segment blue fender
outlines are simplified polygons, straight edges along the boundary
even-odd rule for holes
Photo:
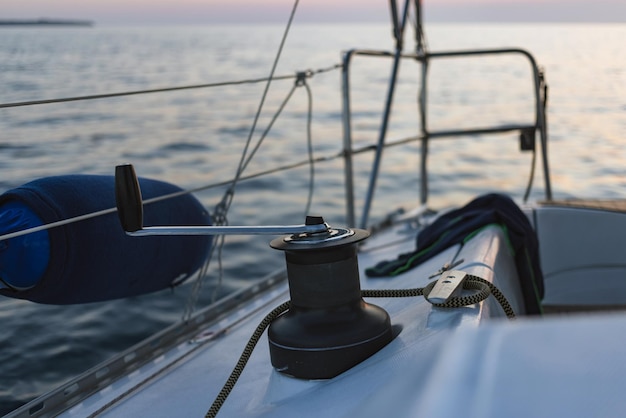
[[[71,304],[102,301],[149,293],[180,284],[200,268],[208,256],[212,240],[211,236],[165,236],[131,237],[124,233],[116,212],[6,240],[0,242],[0,295],[49,304]],[[0,235],[73,217],[115,207],[115,184],[113,176],[82,175],[67,175],[39,179],[0,194]],[[173,225],[210,225],[210,216],[202,204],[189,193],[173,198],[144,205],[144,226]],[[144,200],[181,191],[180,187],[161,181],[139,178]]]

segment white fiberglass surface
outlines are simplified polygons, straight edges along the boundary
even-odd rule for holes
[[[475,328],[484,318],[503,315],[501,308],[491,301],[456,309],[446,309],[433,307],[421,297],[408,298],[371,298],[367,300],[386,309],[398,334],[394,340],[381,350],[360,364],[332,379],[312,381],[302,381],[281,375],[271,368],[267,338],[263,336],[238,382],[220,412],[224,416],[343,416],[359,410],[363,404],[377,397],[384,389],[406,375],[407,365],[420,374],[428,374],[439,351],[457,328]],[[119,399],[101,411],[103,416],[204,416],[235,364],[242,349],[262,316],[283,300],[274,300],[256,314],[237,326],[220,338],[206,344],[179,361],[172,361],[158,373],[159,365],[152,365],[152,373],[137,374],[134,382],[132,374],[123,385],[111,389],[102,401],[102,406],[110,400]],[[488,228],[460,251],[459,257],[467,260],[458,268],[496,282],[508,296],[515,310],[520,308],[519,292],[515,293],[516,282],[511,285],[506,282],[517,280],[513,263],[498,228]],[[363,288],[404,288],[421,287],[428,283],[430,275],[455,256],[459,247],[452,247],[412,270],[393,279],[367,279],[363,273],[365,268],[380,260],[395,257],[399,249],[392,246],[375,248],[373,244],[382,245],[384,240],[372,240],[370,248],[366,247],[359,260]],[[423,393],[429,383],[425,381],[413,388],[415,394]],[[83,402],[84,408],[75,407],[74,416],[85,415],[88,402]],[[410,242],[404,246],[406,251],[412,248]]]

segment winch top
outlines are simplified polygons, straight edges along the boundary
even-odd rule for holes
[[[305,225],[318,225],[325,224],[327,227],[324,231],[311,233],[307,232],[294,234],[287,236],[278,237],[269,243],[272,248],[285,251],[314,250],[353,244],[363,240],[369,237],[369,232],[360,229],[334,228],[327,225],[322,216],[306,216]]]

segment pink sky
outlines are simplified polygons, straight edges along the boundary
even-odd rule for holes
[[[295,0],[2,0],[0,19],[45,17],[90,19],[100,23],[189,23],[230,22],[284,22]],[[595,21],[626,22],[626,0],[423,0],[426,19],[433,21]],[[357,22],[388,21],[388,0],[301,0],[297,16],[298,21],[346,21]]]

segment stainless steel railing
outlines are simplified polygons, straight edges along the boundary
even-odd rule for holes
[[[358,228],[366,228],[379,174],[379,167],[385,145],[389,118],[391,113],[400,60],[407,59],[418,61],[422,64],[419,106],[421,152],[420,175],[420,204],[426,204],[428,199],[428,174],[427,165],[429,140],[439,138],[518,131],[529,140],[534,151],[534,132],[539,131],[545,186],[545,199],[551,200],[552,196],[547,153],[547,123],[545,115],[546,93],[543,75],[532,55],[525,50],[517,48],[487,49],[461,51],[401,53],[402,43],[398,42],[394,52],[369,50],[350,50],[344,53],[342,69],[343,137],[343,150],[346,194],[346,218],[348,226],[357,226],[356,219],[354,194],[352,128],[350,84],[350,68],[354,57],[358,56],[388,58],[393,58],[392,72],[389,80],[386,100],[378,137],[373,165],[371,170],[367,192]],[[498,55],[513,54],[524,56],[529,62],[532,68],[535,120],[533,124],[513,124],[471,129],[456,129],[432,131],[428,129],[427,93],[428,81],[428,65],[431,60],[450,57]]]

